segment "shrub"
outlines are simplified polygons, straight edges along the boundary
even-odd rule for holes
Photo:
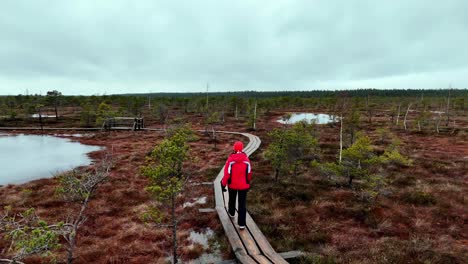
[[[271,162],[275,175],[275,181],[278,181],[280,175],[288,174],[292,170],[295,177],[296,176],[299,168],[304,164],[308,164],[318,156],[318,148],[317,139],[311,135],[313,127],[305,123],[298,123],[291,128],[275,129],[268,134],[272,142],[268,147],[264,153],[265,159]]]
[[[414,176],[406,175],[401,175],[395,178],[392,182],[393,185],[400,186],[400,187],[409,186],[415,185],[416,181],[416,179]]]
[[[423,205],[427,206],[436,204],[436,199],[432,194],[422,191],[418,190],[418,191],[409,192],[405,194],[404,195],[403,199],[405,202],[417,205]]]
[[[394,149],[392,150],[386,150],[382,156],[382,161],[385,163],[396,165],[405,166],[411,166],[412,164],[412,160],[402,155],[398,150]]]
[[[379,138],[380,143],[383,144],[391,135],[390,131],[386,128],[379,128],[375,130]]]

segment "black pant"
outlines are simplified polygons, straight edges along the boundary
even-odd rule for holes
[[[240,190],[228,189],[229,193],[229,197],[228,210],[230,215],[235,215],[236,206],[236,198],[237,194],[239,194],[238,199],[238,222],[239,226],[245,226],[246,224],[246,198],[248,190]]]

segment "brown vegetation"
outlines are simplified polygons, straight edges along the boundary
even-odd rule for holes
[[[376,117],[372,126],[364,123],[361,128],[362,132],[371,137],[378,152],[381,139],[374,127],[386,127],[403,142],[401,151],[413,160],[413,166],[409,167],[394,166],[383,172],[389,183],[377,205],[373,207],[362,201],[358,193],[344,185],[330,182],[313,169],[305,170],[298,177],[290,176],[280,183],[274,183],[274,171],[261,154],[268,142],[264,132],[260,131],[260,136],[265,142],[260,151],[255,154],[256,167],[254,187],[250,193],[250,212],[277,251],[302,250],[311,253],[297,262],[304,263],[462,263],[468,256],[467,232],[465,226],[468,219],[465,195],[468,193],[466,164],[468,160],[468,142],[466,138],[466,131],[450,134],[421,133],[417,131],[408,132],[389,126],[387,119]],[[339,126],[321,125],[319,131],[319,143],[322,153],[322,160],[336,160],[338,155],[339,133]],[[275,127],[273,121],[281,117],[282,113],[271,113],[270,124],[265,124],[264,129]],[[467,125],[468,119],[464,116],[459,116],[457,122]]]
[[[376,128],[386,128],[402,141],[402,152],[414,161],[412,167],[394,166],[383,172],[389,183],[376,206],[371,208],[359,197],[358,193],[344,185],[330,182],[312,168],[301,171],[294,177],[285,177],[277,184],[269,163],[262,157],[268,143],[267,132],[281,125],[275,122],[286,112],[303,111],[327,113],[319,106],[264,113],[258,117],[255,134],[263,140],[259,150],[253,155],[254,179],[248,199],[248,210],[277,252],[301,250],[311,253],[298,262],[309,263],[460,263],[467,258],[468,246],[466,198],[467,187],[468,138],[467,134],[468,120],[466,114],[452,116],[457,125],[457,130],[440,133],[420,131],[416,123],[417,112],[408,111],[407,132],[403,128],[402,119],[398,128],[390,124],[387,104],[373,109],[371,125],[363,113],[360,130],[371,138],[378,151],[383,152],[386,140]],[[140,218],[152,201],[145,189],[148,182],[137,170],[145,163],[145,156],[164,137],[161,132],[100,132],[91,137],[73,138],[85,144],[101,145],[114,152],[116,162],[109,181],[102,185],[89,206],[88,219],[77,238],[77,263],[160,263],[166,260],[171,247],[170,229],[149,227]],[[190,188],[185,194],[187,199],[207,196],[207,204],[185,208],[185,219],[181,224],[181,252],[183,260],[194,259],[204,251],[198,244],[188,248],[188,238],[190,230],[201,231],[209,227],[214,230],[225,258],[233,258],[216,213],[199,213],[198,208],[214,205],[212,186],[198,184],[214,180],[236,137],[219,134],[216,150],[209,137],[199,134],[200,140],[191,143],[192,153],[199,159],[193,166]],[[57,198],[54,191],[57,184],[56,179],[43,179],[16,186],[11,185],[0,187],[0,206],[11,205],[18,210],[36,206],[38,215],[53,222],[62,220],[75,208]],[[339,149],[339,126],[320,125],[317,132],[322,161],[336,161]],[[189,121],[198,129],[204,129],[203,114],[184,113],[179,109],[178,115],[171,112],[168,121],[177,116],[179,122]],[[227,115],[226,123],[217,125],[218,130],[247,131],[247,121]],[[50,126],[60,127],[77,124],[80,120],[64,118],[61,122],[48,121]],[[92,159],[99,160],[104,152],[91,153]],[[27,263],[41,263],[40,258],[30,258]],[[148,122],[151,127],[163,127],[162,123]],[[77,110],[64,109],[64,116]],[[5,248],[6,242],[0,239],[0,248]]]
[[[107,149],[89,154],[93,159],[100,160],[105,151],[113,151],[115,163],[108,181],[103,183],[90,203],[86,215],[88,219],[83,225],[77,237],[76,263],[163,263],[171,249],[170,230],[165,228],[156,228],[146,224],[140,218],[152,201],[145,189],[148,180],[140,175],[139,168],[144,164],[145,156],[163,137],[163,132],[102,132],[90,137],[72,138],[85,144],[105,146]],[[191,250],[185,249],[189,242],[187,238],[190,230],[201,231],[210,228],[217,233],[218,241],[225,250],[225,258],[231,258],[226,239],[222,236],[223,230],[215,213],[199,213],[197,208],[214,207],[212,186],[196,184],[214,179],[231,148],[231,143],[236,139],[230,135],[218,135],[218,149],[214,150],[207,137],[200,134],[198,141],[191,143],[192,153],[198,160],[192,167],[189,187],[184,195],[187,200],[203,196],[208,197],[206,204],[196,205],[184,209],[185,219],[181,224],[180,238],[182,259],[194,259],[204,252],[197,247]],[[17,211],[31,207],[35,207],[39,216],[50,222],[61,221],[78,209],[77,204],[63,202],[54,192],[58,184],[57,178],[42,179],[19,185],[8,185],[0,188],[0,207],[10,205]],[[25,263],[41,263],[40,258],[30,258]],[[0,239],[0,249],[7,247],[6,241]]]

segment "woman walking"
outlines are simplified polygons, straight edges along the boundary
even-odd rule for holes
[[[224,169],[224,176],[221,182],[223,192],[226,192],[226,186],[228,187],[229,195],[228,212],[231,217],[235,217],[236,207],[236,199],[238,196],[238,221],[239,229],[241,230],[245,229],[246,223],[246,203],[247,193],[250,187],[250,183],[252,178],[252,173],[250,161],[246,154],[243,151],[243,143],[239,141],[235,142],[233,147],[234,151],[227,159]]]

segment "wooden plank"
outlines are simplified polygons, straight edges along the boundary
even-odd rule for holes
[[[273,263],[264,257],[262,253],[258,247],[256,242],[254,238],[252,237],[250,232],[247,229],[241,230],[239,228],[236,221],[237,217],[233,218],[230,218],[230,221],[237,231],[240,238],[245,248],[247,253],[256,261],[259,263],[264,264],[268,264]]]
[[[214,187],[215,196],[215,200],[216,206],[224,207],[224,201],[223,194],[220,183],[219,174],[218,176],[213,183]]]
[[[231,220],[238,231],[240,237],[249,255],[260,255],[262,254],[257,245],[253,237],[252,237],[250,232],[247,232],[249,231],[245,229],[241,231],[235,222],[237,222],[236,220],[232,219]]]
[[[204,213],[208,213],[217,212],[216,209],[212,208],[201,208],[200,207],[199,212]]]
[[[214,183],[216,204],[217,204],[216,208],[231,245],[236,253],[237,259],[243,263],[246,261],[256,261],[256,263],[288,263],[277,253],[276,253],[259,229],[258,227],[247,212],[247,229],[240,231],[237,226],[235,219],[231,219],[228,214],[226,209],[228,206],[228,194],[222,192],[219,183],[223,176],[224,167],[217,176]],[[261,143],[260,138],[254,135],[246,133],[240,133],[226,132],[230,134],[239,134],[248,138],[250,142],[243,148],[247,155],[250,155],[257,150]],[[251,259],[245,259],[244,253],[249,255]],[[244,247],[242,252],[241,243]]]
[[[270,264],[274,262],[272,262],[267,258],[263,255],[254,255],[250,257],[254,258],[258,263],[265,264]]]
[[[287,251],[289,252],[285,252],[279,253],[280,256],[285,259],[298,258],[296,257],[304,256],[305,254],[304,252],[300,251]]]
[[[235,254],[237,259],[242,263],[256,263],[247,253],[242,242],[239,237],[239,236],[231,222],[225,208],[216,206],[216,208],[219,217],[227,236],[233,250]]]
[[[258,227],[253,220],[249,213],[247,213],[247,219],[246,217],[247,227],[250,232],[255,239],[259,247],[265,256],[266,256],[275,263],[287,263],[272,247],[266,238]]]

